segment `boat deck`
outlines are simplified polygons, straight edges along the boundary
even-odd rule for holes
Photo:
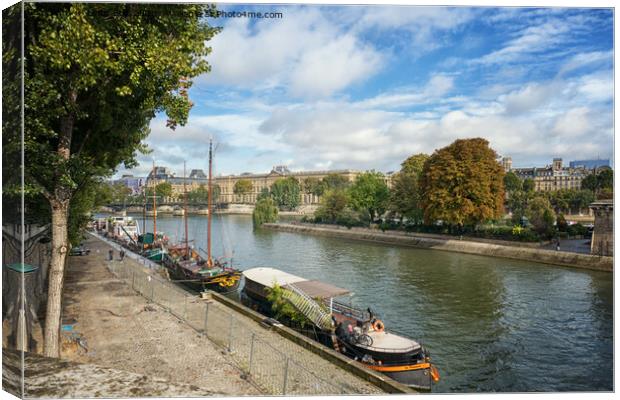
[[[364,347],[370,349],[380,350],[386,352],[404,352],[413,351],[418,349],[422,346],[414,340],[391,333],[385,331],[381,332],[371,330],[366,333],[373,339],[373,344],[370,346],[359,345],[360,347]]]

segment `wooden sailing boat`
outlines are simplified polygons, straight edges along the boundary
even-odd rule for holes
[[[189,246],[187,223],[187,193],[185,183],[185,167],[184,171],[184,204],[185,242],[169,247],[168,251],[163,260],[163,264],[167,269],[171,278],[198,291],[210,289],[220,292],[227,292],[236,290],[240,284],[241,272],[229,266],[224,262],[213,258],[211,252],[212,192],[212,141],[210,141],[209,148],[208,206],[207,233],[207,259],[202,258],[199,253]]]
[[[143,224],[143,233],[138,238],[138,243],[141,248],[141,254],[149,260],[157,262],[162,262],[166,251],[165,245],[166,243],[166,238],[161,231],[158,236],[157,227],[157,215],[155,186],[153,188],[153,193],[152,197],[153,201],[153,208],[152,212],[153,220],[153,233],[147,233],[145,223],[147,215],[146,207],[147,201],[146,190],[145,188],[144,195]],[[153,179],[155,176],[155,164],[153,160],[153,167],[152,171]]]

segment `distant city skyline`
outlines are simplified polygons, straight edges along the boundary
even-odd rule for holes
[[[215,172],[221,175],[269,171],[273,165],[283,164],[294,170],[355,169],[398,170],[401,162],[412,153],[431,153],[459,138],[484,137],[499,156],[512,156],[515,167],[545,166],[556,156],[567,161],[613,157],[613,10],[601,8],[501,8],[382,6],[302,6],[253,4],[217,6],[222,10],[281,11],[282,19],[260,20],[247,18],[209,19],[211,23],[224,28],[210,43],[214,51],[207,57],[213,71],[197,79],[189,92],[194,104],[187,126],[171,131],[165,127],[165,116],[159,115],[151,122],[151,134],[146,141],[153,153],[139,156],[140,166],[130,172],[120,168],[115,177],[126,173],[145,174],[155,162],[179,172],[185,159],[189,168],[207,169],[208,140],[212,135],[218,144]]]
[[[613,167],[612,159],[598,159],[580,160],[568,160],[562,159],[563,166],[573,168],[572,164],[577,163],[576,167],[583,165],[587,168],[592,169],[588,164],[597,161],[605,161]],[[289,168],[285,165],[274,164],[271,168],[261,171],[244,171],[240,173],[235,173],[227,174],[213,172],[216,177],[229,175],[240,176],[247,174],[263,174],[271,172],[274,168],[283,166]],[[152,167],[142,175],[136,175],[137,170],[125,170],[122,174],[118,174],[112,179],[120,179],[124,177],[145,178],[152,172]],[[513,159],[512,169],[529,168],[545,168],[551,166],[554,158],[562,158],[560,157],[554,157],[546,163],[538,165],[525,165],[515,164]],[[341,168],[337,169],[313,170],[302,169],[304,170],[290,169],[289,172],[324,171],[338,171],[347,170],[363,172],[367,169],[360,170],[351,168]],[[170,173],[177,178],[183,177],[183,170],[176,171],[167,165],[161,164],[155,164],[159,168],[164,167]],[[186,177],[191,179],[190,174],[193,170],[202,170],[205,174],[205,179],[208,172],[207,168],[192,167],[186,164]],[[388,171],[378,170],[375,168],[370,168],[366,170],[373,170],[384,173],[397,172],[400,168]],[[589,162],[584,165],[583,161]],[[503,162],[499,158],[498,162]],[[511,157],[509,155],[505,157]]]

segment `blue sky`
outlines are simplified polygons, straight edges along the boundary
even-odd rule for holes
[[[218,143],[216,173],[268,172],[274,164],[285,164],[294,170],[340,169],[377,170],[385,172],[399,169],[400,163],[412,153],[431,153],[459,138],[484,137],[500,155],[512,156],[514,166],[544,166],[557,156],[566,160],[613,157],[613,13],[612,9],[560,8],[500,8],[388,6],[236,5],[217,7],[224,10],[282,12],[282,19],[210,18],[210,22],[224,29],[209,43],[213,51],[207,58],[213,71],[196,79],[189,95],[195,103],[187,125],[173,132],[166,128],[163,115],[151,122],[152,133],[146,141],[154,153],[139,157],[142,165],[130,172],[140,176],[151,167],[152,159],[180,174],[185,159],[189,168],[206,168],[209,136]]]

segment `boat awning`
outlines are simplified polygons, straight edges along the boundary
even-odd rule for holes
[[[316,280],[306,280],[304,281],[294,282],[293,285],[302,291],[306,294],[313,298],[317,298],[324,299],[342,296],[350,293],[350,291],[346,289],[342,288],[323,282]],[[282,287],[287,288],[288,284]]]
[[[243,276],[266,287],[273,287],[275,283],[276,285],[283,286],[289,283],[293,283],[295,284],[302,281],[306,281],[306,279],[273,268],[263,267],[258,267],[243,271]]]

